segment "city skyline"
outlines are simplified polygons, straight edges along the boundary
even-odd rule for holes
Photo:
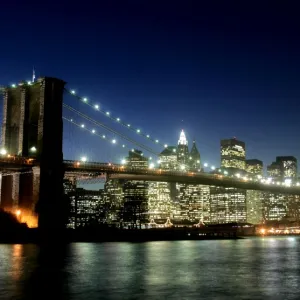
[[[154,3],[147,7],[139,3],[128,3],[127,7],[120,5],[115,8],[109,3],[103,4],[95,26],[91,26],[96,16],[91,8],[82,9],[73,5],[70,13],[65,3],[60,11],[48,9],[46,18],[42,7],[20,4],[21,9],[16,11],[13,4],[5,3],[1,15],[1,20],[9,30],[5,30],[3,39],[8,41],[7,46],[3,48],[0,63],[4,71],[0,75],[0,84],[5,85],[24,79],[31,79],[33,65],[37,77],[44,74],[61,78],[67,81],[67,86],[88,97],[121,118],[130,122],[169,144],[177,138],[177,132],[183,128],[188,132],[188,140],[196,139],[203,160],[217,165],[219,161],[219,140],[235,136],[247,144],[247,157],[263,160],[265,165],[270,165],[276,156],[291,155],[299,158],[300,143],[296,133],[300,122],[297,113],[299,56],[298,30],[294,23],[294,14],[288,15],[277,7],[260,7],[268,13],[268,23],[263,13],[249,9],[240,15],[235,8],[229,5],[221,8],[222,16],[217,9],[211,9],[194,19],[187,17],[195,7],[175,4],[171,9],[162,3],[158,10]],[[95,161],[100,149],[104,160],[122,157],[124,153],[102,142],[95,144],[94,139],[76,131],[76,142],[70,137],[64,142],[66,157],[77,158],[84,154]],[[75,137],[75,130],[66,125],[64,130]],[[10,11],[19,19],[18,23],[7,17]],[[19,29],[21,23],[28,33],[25,37]],[[22,42],[23,56],[16,50]],[[49,22],[49,15],[55,16],[56,23]],[[89,113],[88,109],[79,104],[74,104]],[[250,23],[254,15],[256,20],[255,24]],[[76,19],[84,21],[79,26]],[[34,38],[40,35],[40,43]],[[66,102],[71,103],[71,98],[67,97]],[[40,22],[44,26],[35,26]]]

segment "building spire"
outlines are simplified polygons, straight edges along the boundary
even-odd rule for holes
[[[35,70],[33,66],[32,80],[32,82],[35,82],[35,78],[36,78],[35,74]]]
[[[180,137],[178,141],[178,145],[188,145],[188,143],[183,129],[180,134]]]

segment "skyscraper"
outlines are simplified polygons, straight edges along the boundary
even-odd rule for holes
[[[246,222],[246,195],[244,190],[239,189],[235,188],[230,188],[216,187],[210,186],[210,223],[219,223],[242,222]]]
[[[277,156],[275,162],[271,162],[273,163],[267,167],[267,171],[269,176],[275,179],[281,180],[288,179],[296,179],[297,175],[297,159],[293,156]]]
[[[263,175],[263,162],[261,160],[255,159],[247,159],[246,162],[246,171],[251,174],[254,175]]]
[[[125,181],[123,188],[124,203],[123,212],[123,220],[126,225],[133,227],[141,227],[142,223],[147,222],[148,218],[148,182],[144,181]],[[127,167],[133,169],[148,169],[148,158],[144,157],[142,151],[138,150],[129,151],[127,159]]]
[[[237,138],[233,138],[231,139],[227,139],[221,140],[221,167],[224,168],[231,170],[229,169],[245,170],[245,162],[246,152],[245,143],[236,139]]]
[[[180,137],[178,141],[177,154],[177,159],[180,171],[181,170],[185,170],[189,168],[189,155],[188,142],[185,135],[184,130],[182,130],[180,134]]]
[[[160,168],[164,170],[167,170],[174,171],[178,169],[177,152],[177,148],[174,146],[169,146],[163,150],[160,154],[159,156],[160,162]]]
[[[190,152],[189,159],[189,166],[190,170],[195,171],[200,171],[201,169],[201,165],[200,154],[197,148],[195,140],[194,139],[193,144]]]

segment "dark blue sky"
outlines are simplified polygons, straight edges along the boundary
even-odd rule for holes
[[[49,5],[37,0],[28,4],[12,1],[1,4],[0,17],[1,38],[0,59],[0,86],[30,78],[33,64],[37,74],[62,78],[68,83],[67,87],[94,100],[113,114],[169,144],[176,144],[180,129],[184,128],[190,141],[195,137],[203,161],[219,165],[219,139],[235,137],[246,142],[248,158],[258,158],[268,164],[278,155],[294,155],[300,159],[299,118],[300,49],[299,38],[300,34],[298,10],[283,1],[281,6],[263,7],[260,2],[257,7],[253,1],[210,1],[211,7],[200,5],[198,1],[101,1],[97,4],[93,1],[53,1]],[[66,124],[64,151],[66,158],[78,158],[85,154],[90,160],[107,161],[118,161],[127,154],[116,146],[112,146],[91,136],[82,133]],[[64,101],[126,134],[123,129],[116,126],[99,114],[95,114],[87,107],[68,96]]]

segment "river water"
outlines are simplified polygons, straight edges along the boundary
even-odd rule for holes
[[[300,237],[268,237],[266,238],[252,238],[240,240],[176,241],[136,243],[75,243],[62,247],[58,250],[56,246],[43,248],[31,244],[23,245],[18,244],[12,245],[0,244],[0,299],[82,299],[86,300],[97,299],[278,299],[300,299]]]

